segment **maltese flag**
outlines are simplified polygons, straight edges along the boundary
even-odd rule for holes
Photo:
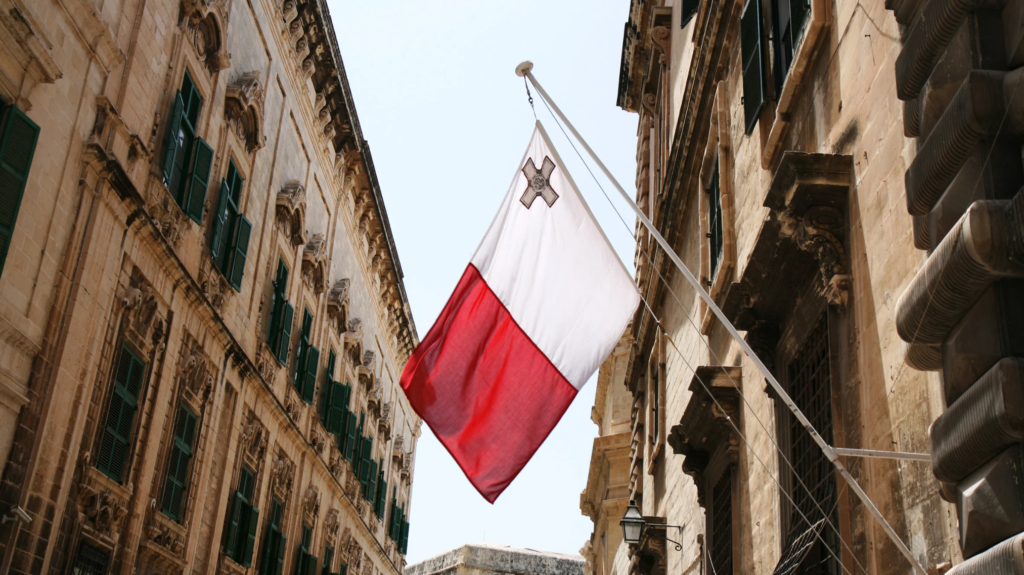
[[[610,353],[625,330],[640,299],[635,284],[598,225],[539,122],[524,157],[497,214],[441,314],[408,361],[400,381],[413,408],[431,428],[481,495],[492,504],[515,478],[556,425],[580,389]]]

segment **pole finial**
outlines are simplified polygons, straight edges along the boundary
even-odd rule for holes
[[[531,71],[533,67],[533,63],[530,61],[524,61],[517,66],[515,71],[516,71],[517,76],[524,77]]]

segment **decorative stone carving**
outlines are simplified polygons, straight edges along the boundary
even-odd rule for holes
[[[328,269],[326,254],[327,254],[327,243],[323,234],[313,234],[305,246],[302,259],[302,276],[305,284],[318,296],[326,290]]]
[[[185,527],[176,523],[157,511],[155,498],[151,498],[147,511],[146,523],[143,529],[144,538],[140,551],[142,558],[140,563],[145,564],[145,573],[165,573],[182,570],[186,563],[184,557],[186,531]]]
[[[279,450],[272,465],[271,472],[271,488],[274,494],[283,502],[287,500],[288,495],[291,491],[294,475],[294,464],[287,458],[283,452]]]
[[[301,405],[299,400],[295,398],[294,393],[290,387],[284,399],[284,408],[286,413],[294,422],[298,423],[301,415]]]
[[[200,404],[205,403],[209,398],[214,380],[214,373],[212,364],[203,352],[198,343],[189,336],[182,347],[178,363],[176,376],[181,383],[182,389],[186,392]]]
[[[318,489],[315,485],[310,484],[305,491],[302,502],[302,509],[305,521],[310,527],[315,527],[316,522],[319,514],[321,500],[321,496]]]
[[[243,425],[241,444],[243,448],[243,453],[246,458],[248,463],[255,468],[262,459],[266,449],[267,443],[267,433],[263,425],[256,416],[254,412],[250,411],[247,420]]]
[[[176,205],[170,195],[162,185],[155,185],[149,194],[146,207],[153,224],[172,248],[179,247],[184,231],[190,223],[187,215]]]
[[[154,290],[138,268],[133,268],[128,287],[120,287],[116,295],[118,301],[123,307],[122,324],[131,335],[137,344],[146,344],[148,339],[155,345],[163,344],[164,328],[162,319],[157,317],[158,303]]]
[[[296,247],[305,244],[307,240],[305,230],[306,193],[304,188],[298,181],[293,181],[286,184],[278,194],[276,200],[276,218],[278,227],[285,236],[290,238],[291,244]]]
[[[368,350],[363,353],[362,362],[362,366],[366,367],[371,370],[373,370],[375,366],[375,352],[371,350]]]
[[[332,450],[330,457],[330,461],[329,468],[332,475],[341,482],[344,469],[344,465],[342,463],[344,459],[341,453],[336,450]]]
[[[78,519],[84,530],[92,537],[108,544],[115,544],[120,538],[121,523],[127,512],[127,506],[133,488],[130,482],[127,488],[117,484],[91,465],[89,452],[84,452],[80,458],[79,463],[82,473],[82,481],[79,486],[78,505]]]
[[[319,455],[321,455],[328,444],[325,434],[323,433],[314,425],[310,432],[310,444],[314,451]]]
[[[211,75],[230,66],[230,58],[226,50],[223,34],[224,26],[217,10],[204,5],[208,3],[195,0],[183,0],[184,26],[186,34],[195,50],[198,59],[204,63]]]
[[[268,346],[264,343],[259,346],[260,350],[256,359],[256,369],[260,376],[268,383],[272,382],[277,370],[280,366],[277,360],[270,351]]]
[[[328,511],[325,521],[325,533],[328,543],[333,545],[337,539],[340,528],[340,510],[333,508]]]
[[[245,143],[246,151],[251,155],[264,146],[266,138],[263,132],[263,118],[264,90],[260,77],[260,71],[253,71],[244,74],[234,82],[228,85],[225,98],[225,114],[229,125],[239,139]]]
[[[350,282],[349,278],[343,278],[335,282],[328,294],[327,301],[327,307],[328,319],[332,327],[339,337],[343,337],[347,328],[348,302],[348,297]]]
[[[200,289],[204,296],[217,311],[221,312],[224,303],[229,295],[233,293],[225,277],[215,268],[212,260],[208,254],[204,254],[202,258],[198,279]]]

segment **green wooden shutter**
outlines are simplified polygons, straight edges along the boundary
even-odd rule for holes
[[[181,508],[185,492],[187,488],[189,466],[192,453],[197,418],[186,406],[181,406],[177,415],[170,457],[165,484],[161,511],[173,520],[181,522]]]
[[[328,430],[329,433],[340,434],[344,432],[343,426],[345,422],[347,411],[344,401],[347,399],[345,387],[337,382],[330,381],[331,391],[331,397],[330,408],[327,420]]]
[[[345,446],[345,459],[351,462],[354,462],[355,449],[358,439],[356,425],[356,418],[354,413],[349,412],[347,418],[347,428]]]
[[[247,532],[244,545],[244,549],[242,565],[246,567],[250,567],[252,563],[252,558],[254,550],[257,533],[258,525],[259,509],[250,506],[247,522]]]
[[[270,327],[267,334],[267,340],[276,356],[278,348],[278,342],[277,338],[279,334],[281,315],[286,298],[284,297],[287,280],[288,272],[287,268],[284,264],[283,260],[279,260],[278,268],[276,278],[273,284],[271,306],[271,318]]]
[[[315,575],[315,571],[318,563],[318,557],[311,554],[307,554],[306,573],[308,575]]]
[[[184,106],[184,102],[180,91],[178,91],[175,96],[165,141],[165,152],[163,162],[163,169],[164,183],[169,189],[171,185],[175,159],[178,150],[179,142],[178,138],[180,132]],[[175,190],[171,190],[172,194]]]
[[[360,453],[358,473],[358,481],[365,486],[368,482],[369,464],[369,456],[372,449],[372,438],[362,438],[360,449]]]
[[[748,0],[741,16],[741,51],[743,71],[743,84],[744,98],[743,102],[747,135],[751,134],[757,123],[767,98],[767,77],[765,73],[763,62],[764,41],[763,24],[761,9],[761,0]]]
[[[340,566],[339,570],[338,575],[347,575],[347,564],[343,562]]]
[[[279,534],[277,545],[276,565],[274,568],[274,575],[282,575],[287,543],[287,537],[283,534]]]
[[[286,301],[283,305],[279,329],[278,342],[277,357],[280,362],[286,365],[288,360],[288,355],[294,312],[294,306]]]
[[[371,459],[369,463],[369,469],[367,477],[367,487],[364,493],[364,498],[372,504],[376,503],[376,489],[378,478],[378,462]]]
[[[407,551],[408,538],[409,528],[409,522],[403,518],[401,530],[401,535],[399,545],[399,550],[401,555],[406,555]]]
[[[375,515],[379,518],[383,518],[385,512],[386,504],[387,483],[384,477],[383,461],[382,459],[379,468],[379,472],[377,492],[375,507]]]
[[[130,445],[130,439],[145,365],[126,344],[122,348],[119,358],[105,424],[96,467],[120,484]]]
[[[240,535],[240,531],[244,522],[244,515],[247,505],[243,496],[240,492],[236,491],[232,500],[229,523],[225,543],[225,553],[233,559],[238,560],[237,549]]]
[[[302,391],[302,400],[308,404],[312,404],[314,399],[320,352],[315,346],[308,346],[306,354],[306,360],[304,384]]]
[[[248,249],[250,241],[252,225],[244,215],[238,214],[235,218],[234,240],[233,240],[230,264],[230,272],[228,276],[229,283],[236,291],[240,291],[244,273]]]
[[[27,181],[40,128],[20,110],[13,105],[4,110],[2,123],[3,129],[0,145],[0,274],[2,272],[9,248]]]
[[[211,256],[218,269],[224,270],[224,259],[227,255],[223,245],[223,237],[227,232],[225,231],[230,222],[227,221],[229,217],[228,205],[228,201],[231,191],[226,178],[221,182],[216,212],[214,216],[210,248]]]
[[[192,164],[190,172],[189,190],[183,201],[182,207],[195,222],[201,224],[203,216],[207,190],[214,154],[212,149],[202,138],[196,138]]]
[[[322,571],[321,575],[330,575],[330,566],[333,560],[334,550],[330,545],[327,545],[325,549],[324,556]]]

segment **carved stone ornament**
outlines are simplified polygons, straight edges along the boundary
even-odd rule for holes
[[[264,427],[255,414],[250,411],[247,420],[243,425],[241,441],[244,455],[249,459],[249,463],[253,465],[262,460],[267,444],[267,433]]]
[[[375,352],[371,350],[368,350],[363,353],[362,362],[362,366],[366,367],[369,369],[373,370],[375,366]]]
[[[263,133],[264,88],[260,78],[259,70],[245,73],[227,87],[225,102],[225,114],[229,125],[240,140],[245,143],[246,150],[249,154],[253,154],[264,146],[267,138]]]
[[[305,244],[307,240],[305,230],[306,190],[298,181],[293,181],[286,184],[278,194],[276,200],[276,216],[278,228],[285,236],[290,238],[291,244],[296,247]]]
[[[339,337],[343,337],[347,329],[348,301],[348,297],[350,282],[349,278],[344,278],[335,282],[328,294],[327,301],[327,310],[329,322]]]
[[[215,269],[212,259],[208,254],[204,254],[201,260],[200,270],[197,278],[201,291],[206,299],[219,313],[223,309],[223,305],[226,300],[233,292],[224,276],[219,271]]]
[[[290,492],[294,478],[294,464],[285,456],[283,452],[279,451],[274,460],[271,470],[271,487],[275,495],[282,501],[286,501],[287,497]]]
[[[310,484],[305,491],[302,502],[302,507],[304,518],[307,524],[314,528],[319,514],[321,500],[321,496],[318,489],[315,485]]]
[[[344,466],[343,464],[344,458],[341,453],[336,450],[332,450],[330,457],[329,469],[332,475],[340,482],[344,471]]]
[[[364,553],[365,557],[362,566],[362,575],[373,575],[373,570],[374,568],[369,554]],[[366,507],[369,507],[369,503],[365,501],[362,502],[366,504]]]
[[[340,510],[336,508],[333,508],[329,510],[325,520],[325,534],[327,538],[328,544],[334,544],[338,536],[340,529]]]
[[[183,0],[182,5],[184,17],[184,28],[199,60],[205,63],[209,73],[213,74],[227,68],[230,64],[230,58],[226,50],[223,32],[224,28],[218,5],[200,0]]]
[[[290,387],[289,390],[286,394],[284,401],[284,407],[286,414],[297,424],[301,416],[301,401],[295,397],[295,394]]]
[[[137,343],[142,344],[150,342],[161,347],[164,343],[164,327],[162,319],[157,317],[158,303],[155,293],[151,285],[143,276],[139,268],[134,268],[127,287],[120,288],[116,294],[117,300],[123,308],[122,325],[135,337],[131,338]]]
[[[206,356],[198,342],[189,337],[183,345],[176,369],[176,376],[181,383],[183,391],[185,391],[201,405],[209,399],[214,380],[214,369],[211,362]]]
[[[179,248],[184,232],[188,228],[190,220],[176,204],[166,188],[162,185],[152,185],[146,203],[146,209],[153,224],[172,248]]]
[[[257,356],[255,364],[257,372],[264,381],[268,382],[272,382],[277,370],[281,365],[273,355],[268,346],[264,343],[259,346],[260,350]]]
[[[151,497],[146,515],[146,521],[143,531],[143,540],[139,552],[140,556],[138,574],[180,572],[186,564],[184,557],[187,533],[186,527],[171,520],[157,510],[156,499]]]
[[[323,234],[313,234],[305,246],[302,259],[302,275],[305,285],[318,296],[326,290],[328,269],[327,258],[327,243]]]
[[[90,464],[90,452],[85,452],[80,459],[80,465],[83,471],[83,480],[79,487],[78,508],[80,524],[89,535],[99,540],[115,544],[120,538],[121,523],[127,513],[127,506],[132,488],[130,484],[125,488],[116,484]]]
[[[328,442],[325,434],[318,429],[315,424],[310,431],[310,445],[317,454],[321,455],[328,444]]]

